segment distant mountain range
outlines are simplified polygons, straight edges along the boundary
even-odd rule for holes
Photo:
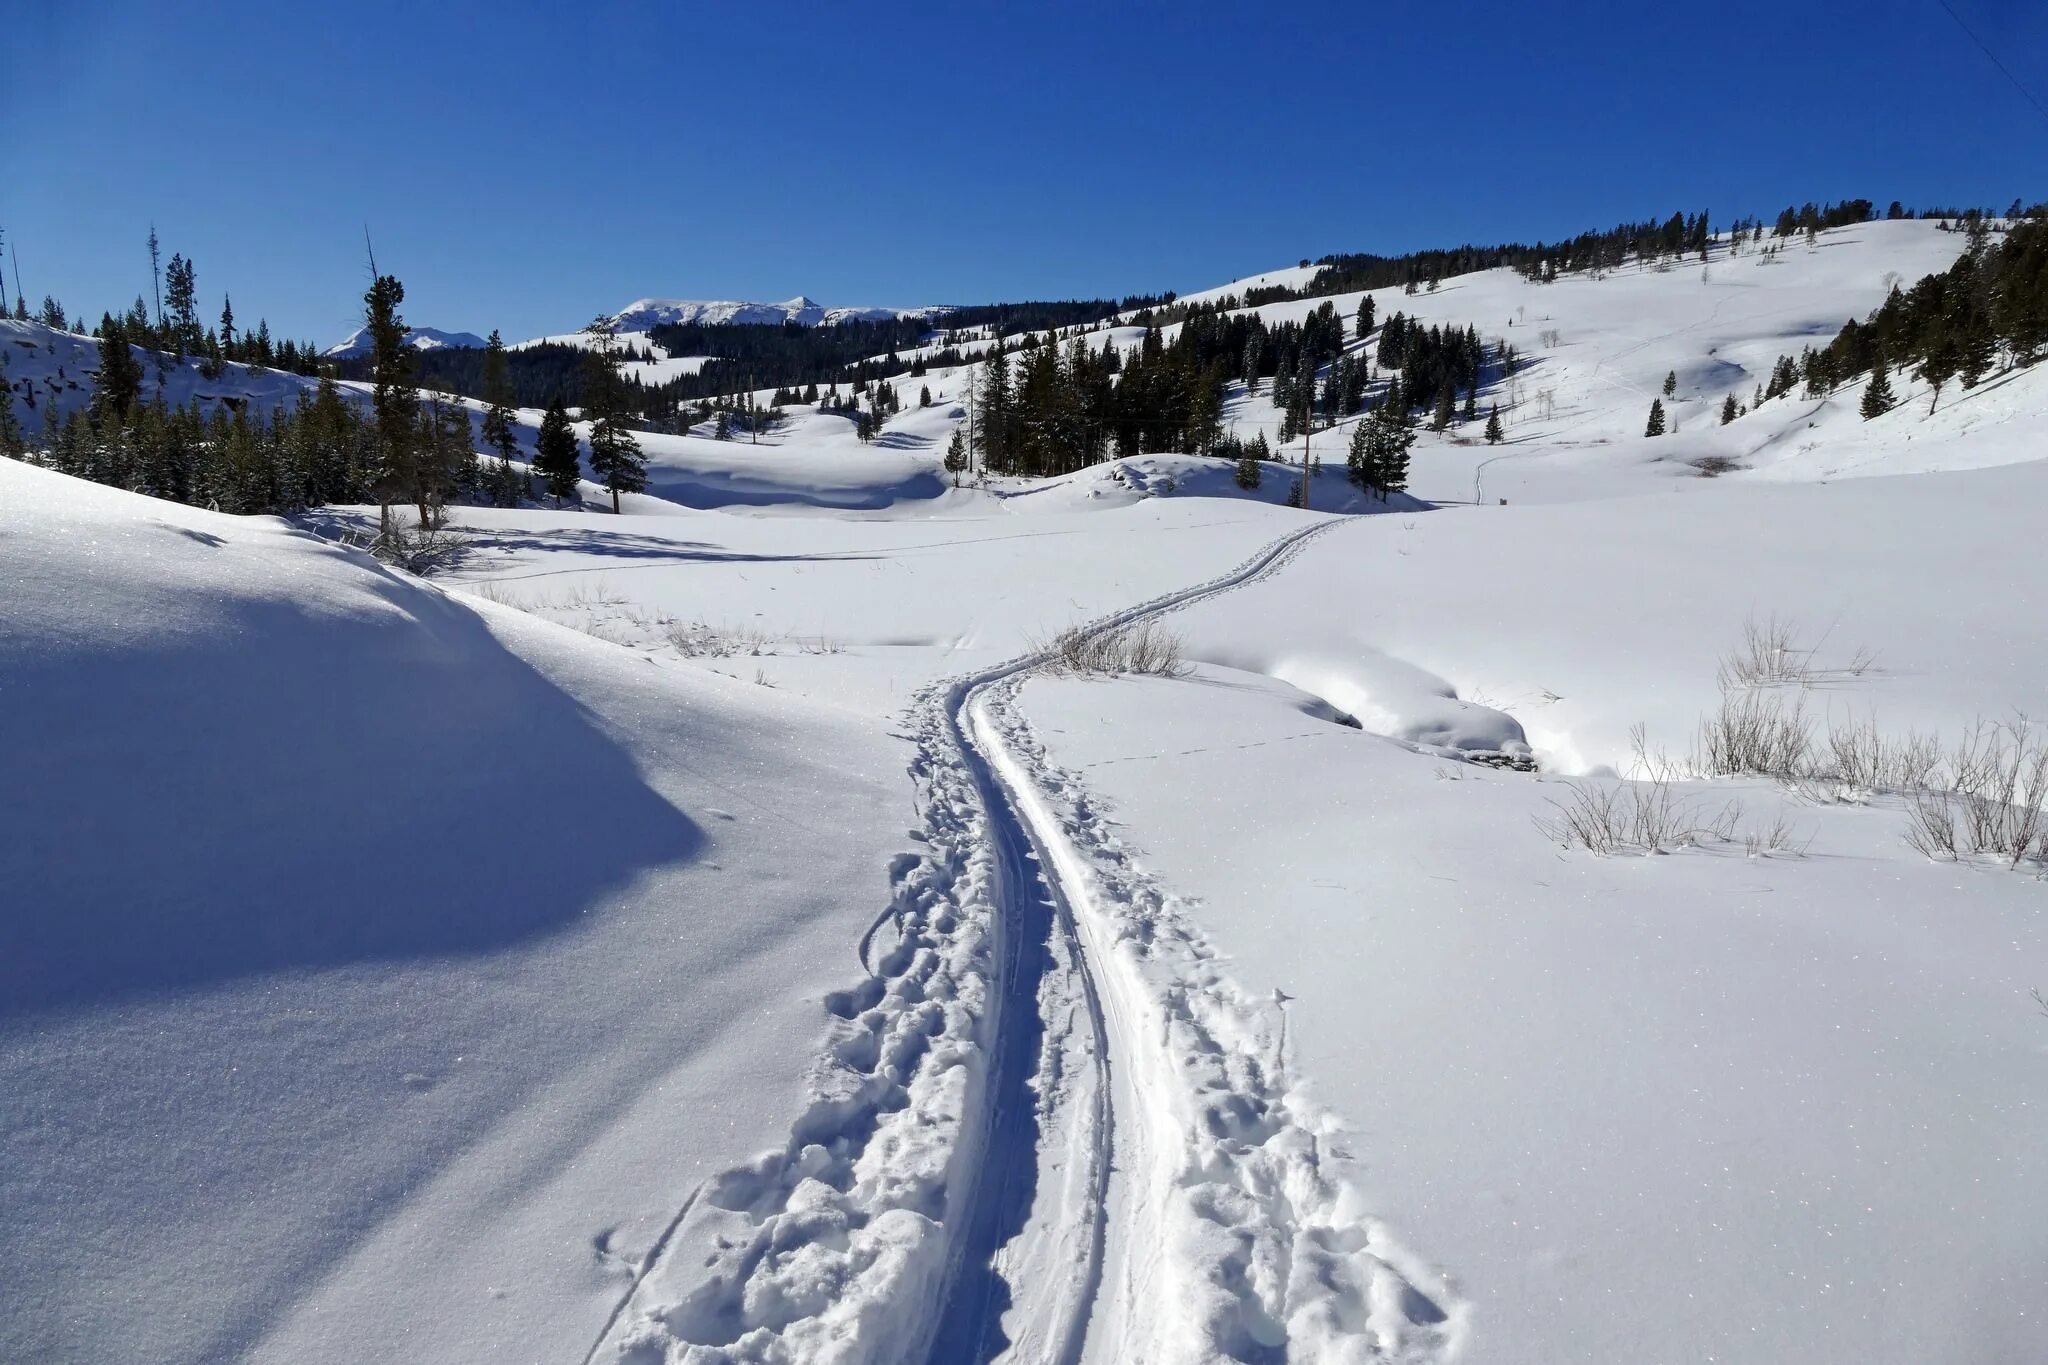
[[[612,317],[621,332],[644,332],[657,325],[694,323],[708,325],[742,324],[777,325],[793,322],[803,326],[830,326],[849,321],[877,321],[905,317],[932,317],[952,310],[942,305],[912,308],[826,307],[803,295],[782,302],[706,301],[649,298],[636,301]]]
[[[469,332],[448,332],[428,327],[409,329],[405,334],[404,345],[422,351],[452,348],[482,348],[487,344],[485,339]],[[368,327],[359,328],[341,342],[325,351],[324,355],[331,358],[344,359],[367,355],[372,349]]]
[[[634,302],[610,318],[621,333],[643,333],[664,324],[739,325],[780,325],[792,322],[802,326],[831,326],[850,321],[878,321],[899,318],[930,318],[954,311],[949,305],[906,308],[868,307],[826,307],[801,294],[783,302],[713,301],[646,298]],[[485,339],[469,332],[449,332],[429,327],[410,329],[405,335],[405,345],[420,350],[485,347]],[[360,328],[324,353],[329,358],[345,359],[368,355],[371,349],[367,328]],[[513,344],[514,349],[546,342],[578,344],[575,333],[530,339]]]

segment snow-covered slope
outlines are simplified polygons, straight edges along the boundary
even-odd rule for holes
[[[903,844],[896,742],[780,692],[645,659],[488,603],[467,604],[278,522],[189,510],[0,460],[0,695],[0,811],[0,1129],[9,1156],[0,1172],[0,1355],[11,1360],[579,1360],[698,1183],[757,1150],[781,1146],[806,1105],[805,1074],[831,1019],[819,1002],[863,978],[850,946],[893,895],[884,864]]]
[[[1529,368],[1495,387],[1510,441],[1490,449],[1462,426],[1417,443],[1414,498],[1369,505],[1337,473],[1349,427],[1314,433],[1313,516],[1280,505],[1297,472],[1276,462],[1246,491],[1225,461],[1146,453],[1046,481],[949,479],[939,457],[968,410],[971,364],[894,381],[906,407],[866,446],[845,418],[800,408],[763,440],[643,435],[653,492],[615,518],[573,509],[458,509],[468,551],[441,593],[271,522],[215,518],[0,464],[0,751],[30,760],[0,774],[0,880],[67,914],[6,917],[0,1035],[2,1198],[0,1348],[26,1358],[762,1361],[1458,1361],[2032,1362],[2048,1290],[2035,1114],[2048,1107],[2048,947],[2037,862],[1929,861],[1907,845],[1908,799],[1863,783],[1676,776],[1667,793],[1694,832],[1651,857],[1563,849],[1538,824],[1637,765],[1636,743],[1684,758],[1747,621],[1782,621],[1810,673],[1769,693],[1808,710],[1817,741],[1854,721],[1953,740],[1980,715],[2048,714],[2041,537],[2048,365],[1949,393],[1861,422],[1855,389],[1712,423],[1722,397],[1953,256],[1961,240],[1909,222],[1844,229],[1774,254],[1536,285],[1499,271],[1377,304],[1515,341]],[[1106,616],[1178,636],[1184,676],[1051,676],[1035,651],[1067,626]],[[10,377],[79,403],[93,344],[17,325]],[[1268,395],[1233,389],[1225,414],[1244,436],[1277,425]],[[1676,372],[1675,435],[1640,434],[1666,372]]]
[[[469,332],[449,332],[429,327],[408,329],[404,335],[404,344],[411,348],[424,351],[453,348],[485,348],[487,340]],[[340,342],[323,352],[325,356],[338,359],[359,357],[370,353],[371,345],[367,327],[357,329]]]

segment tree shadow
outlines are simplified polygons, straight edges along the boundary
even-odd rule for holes
[[[274,596],[233,598],[184,634],[157,634],[148,647],[124,647],[100,633],[54,638],[45,650],[0,654],[1,811],[0,876],[9,908],[0,918],[0,1018],[198,988],[263,972],[479,953],[562,931],[644,870],[694,858],[705,841],[699,826],[655,791],[578,702],[507,650],[466,606],[381,569],[374,589],[339,608],[332,598],[303,605]],[[147,610],[115,593],[100,602],[110,617]]]

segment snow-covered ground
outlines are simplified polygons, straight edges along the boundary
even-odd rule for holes
[[[1721,400],[1955,254],[1961,239],[1906,222],[1822,233],[1818,246],[1539,286],[1496,271],[1376,303],[1514,341],[1532,363],[1496,391],[1511,441],[1492,450],[1458,427],[1415,448],[1413,499],[1366,503],[1336,473],[1348,430],[1315,433],[1314,513],[1281,507],[1296,472],[1278,464],[1247,494],[1222,461],[1150,454],[1042,482],[950,480],[939,467],[973,370],[896,380],[907,407],[867,446],[846,419],[801,408],[760,441],[645,435],[652,489],[617,518],[581,511],[463,509],[466,555],[432,584],[396,576],[329,542],[361,508],[285,522],[221,518],[0,463],[0,753],[0,879],[39,913],[1,916],[2,1344],[20,1358],[624,1361],[1496,1361],[2033,1362],[2048,1305],[2048,1166],[2036,1158],[2048,1086],[2048,932],[2041,865],[1926,859],[1907,845],[1908,797],[1848,781],[1693,777],[1686,760],[1748,624],[1788,631],[1799,677],[1737,693],[1804,707],[1818,740],[1856,724],[1953,741],[1981,719],[2048,715],[2048,556],[2034,525],[2048,488],[2046,366],[1928,402],[1903,375],[1898,410],[1864,424],[1854,388],[1717,423]],[[1563,848],[1544,826],[1666,754],[1677,837],[1659,855]],[[1182,639],[1186,676],[1074,676],[1045,669],[1041,646],[1075,623],[1101,619]],[[92,344],[8,323],[9,374],[73,404]],[[1278,424],[1265,395],[1234,391],[1227,413],[1242,435]],[[1640,435],[1667,370],[1678,374],[1675,435]],[[1203,294],[1312,276],[1290,267]]]

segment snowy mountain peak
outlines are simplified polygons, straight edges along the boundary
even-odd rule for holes
[[[467,332],[451,332],[429,327],[409,329],[404,335],[404,345],[421,351],[455,348],[484,348],[487,344],[486,339]],[[363,326],[323,353],[326,357],[340,359],[352,358],[369,354],[372,349],[368,328]]]
[[[934,316],[951,310],[938,306],[910,308],[866,307],[827,307],[802,294],[784,301],[771,303],[725,300],[710,301],[657,298],[638,299],[610,319],[621,332],[643,332],[660,325],[779,325],[792,322],[802,326],[830,326],[849,321],[871,321]]]

